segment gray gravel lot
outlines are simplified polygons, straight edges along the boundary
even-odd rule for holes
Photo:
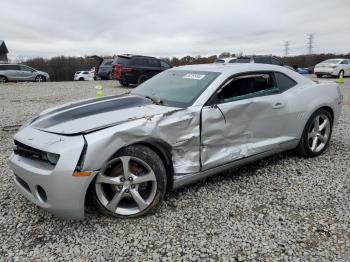
[[[97,214],[93,214],[83,221],[65,221],[57,218],[32,204],[14,190],[13,175],[7,164],[7,159],[12,149],[14,131],[3,131],[2,127],[20,124],[26,119],[47,108],[70,101],[95,96],[94,82],[11,83],[0,85],[0,234],[0,259],[17,261],[28,260],[125,261],[174,260],[235,261],[251,260],[266,261],[349,261],[350,255],[350,100],[350,77],[342,87],[346,101],[339,124],[334,130],[332,142],[325,154],[317,158],[309,159],[300,158],[292,152],[283,153],[238,169],[232,170],[210,178],[198,183],[170,193],[156,214],[138,219],[115,219]],[[129,89],[118,87],[115,81],[103,82],[106,95],[123,93]]]

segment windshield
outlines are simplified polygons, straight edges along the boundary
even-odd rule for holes
[[[325,63],[336,64],[340,62],[342,60],[338,59],[330,59],[326,60],[320,63]]]
[[[165,105],[184,108],[190,106],[200,95],[217,77],[221,73],[213,72],[181,70],[167,70],[146,81],[133,90],[132,93],[140,96],[153,98],[161,101]]]

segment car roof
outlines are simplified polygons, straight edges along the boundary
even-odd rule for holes
[[[124,54],[122,55],[118,55],[118,57],[131,58],[139,57],[142,58],[152,58],[159,59],[151,56],[138,55],[132,54]]]
[[[274,71],[283,71],[284,67],[277,65],[266,64],[254,63],[230,63],[226,64],[215,63],[211,64],[204,64],[188,65],[176,67],[170,70],[184,70],[203,71],[214,72],[225,73],[223,72],[231,73],[235,73],[247,71],[263,71],[267,70]]]

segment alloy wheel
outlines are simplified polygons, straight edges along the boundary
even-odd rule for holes
[[[36,82],[44,82],[44,77],[39,75],[39,76],[36,77]]]
[[[114,159],[107,163],[107,164],[97,176],[95,184],[96,195],[99,201],[106,209],[115,214],[125,216],[134,215],[143,211],[153,202],[157,191],[157,185],[155,173],[147,163],[137,157],[129,156],[122,156]]]
[[[315,117],[311,125],[310,126],[308,134],[308,145],[310,150],[315,153],[319,152],[326,146],[330,136],[331,129],[331,125],[330,120],[327,115],[323,114],[320,114]]]

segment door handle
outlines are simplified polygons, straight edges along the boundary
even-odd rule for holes
[[[280,109],[286,106],[281,102],[277,102],[273,105],[273,109]]]

